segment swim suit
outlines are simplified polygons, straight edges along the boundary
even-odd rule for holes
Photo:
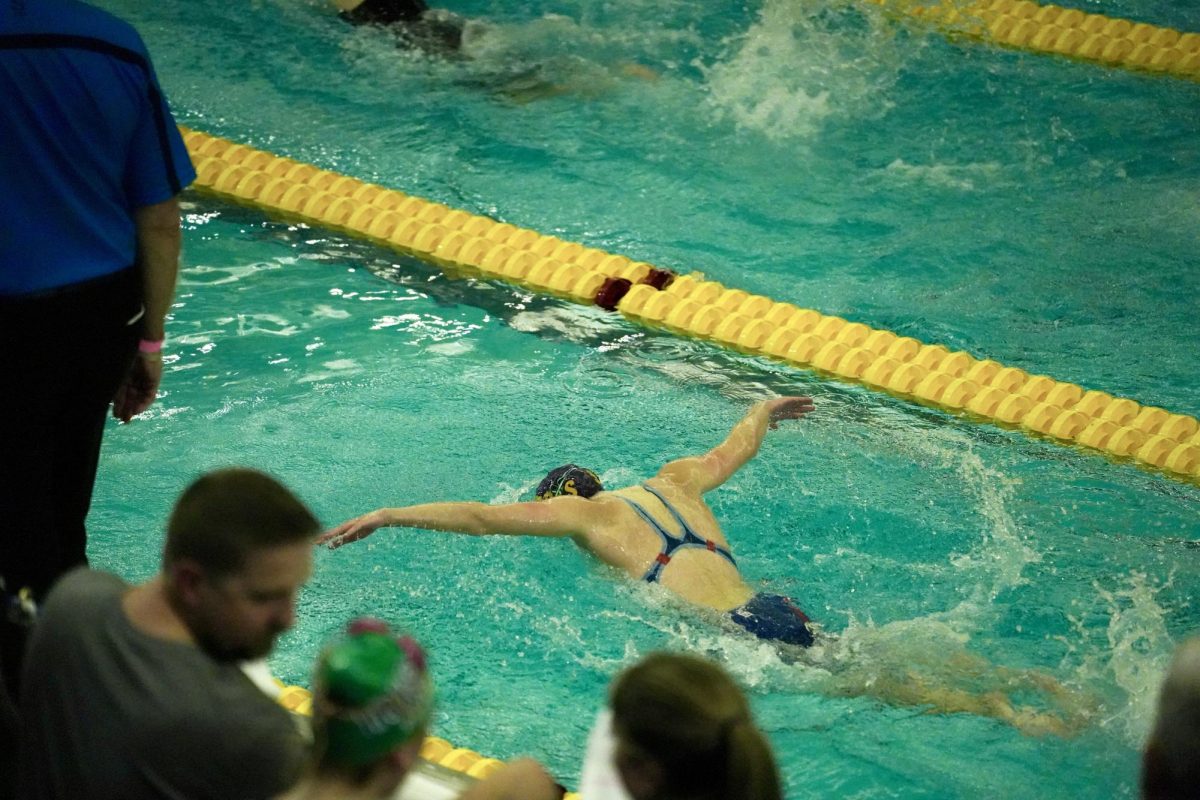
[[[730,619],[760,639],[777,641],[809,648],[814,642],[814,635],[810,627],[810,618],[786,596],[771,594],[757,594],[745,604],[729,612]]]
[[[662,495],[645,483],[641,487],[656,497],[674,518],[683,530],[683,537],[676,537],[668,531],[638,503],[628,498],[620,497],[654,529],[663,541],[662,549],[642,579],[653,584],[659,581],[663,569],[671,560],[674,553],[680,549],[688,547],[703,547],[723,557],[736,568],[737,564],[729,550],[716,544],[713,540],[702,538],[695,533],[679,513]]]

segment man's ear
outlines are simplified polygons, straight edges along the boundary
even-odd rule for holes
[[[187,605],[195,604],[204,585],[207,581],[206,571],[195,561],[186,558],[182,558],[175,561],[165,569],[165,576],[169,589],[174,596]]]

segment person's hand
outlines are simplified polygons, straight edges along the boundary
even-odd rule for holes
[[[387,509],[379,509],[341,524],[321,535],[317,540],[318,545],[325,544],[331,549],[336,549],[344,545],[360,540],[369,536],[381,527],[386,527],[389,523],[387,516]]]
[[[135,416],[147,410],[154,402],[163,371],[162,353],[145,353],[139,352],[131,364],[122,382],[114,395],[112,413],[115,418],[127,423]]]
[[[803,396],[790,396],[764,401],[764,405],[768,412],[769,427],[773,429],[777,428],[780,421],[791,419],[799,419],[812,412],[815,407],[811,398]]]

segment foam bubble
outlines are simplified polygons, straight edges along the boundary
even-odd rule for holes
[[[468,341],[460,340],[432,345],[427,348],[429,352],[444,356],[456,356],[468,353],[475,349],[474,344]]]
[[[911,430],[894,427],[896,447],[910,452],[922,460],[940,463],[941,468],[955,473],[959,485],[974,497],[973,510],[984,519],[978,538],[967,552],[955,555],[951,560],[957,579],[975,581],[966,600],[940,617],[954,621],[964,630],[973,628],[985,617],[993,613],[993,599],[1004,591],[1025,583],[1024,568],[1041,560],[1041,553],[1034,548],[1008,510],[1018,482],[985,463],[974,449],[971,439],[962,432],[947,428]]]
[[[965,191],[975,191],[977,180],[993,180],[1001,171],[1000,165],[993,162],[957,165],[947,164],[916,165],[907,163],[902,159],[896,159],[885,168],[884,172],[887,176],[910,182]]]

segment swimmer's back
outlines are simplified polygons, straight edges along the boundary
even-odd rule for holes
[[[647,513],[673,537],[683,538],[683,529],[659,497],[671,504],[698,537],[711,540],[722,548],[728,549],[728,542],[709,509],[698,497],[690,497],[668,481],[652,478],[648,486],[631,486],[597,495],[590,500],[597,505],[599,524],[578,542],[604,562],[622,569],[635,580],[643,581],[663,550],[663,539],[650,523],[643,519],[630,501]],[[730,560],[704,547],[677,548],[662,567],[656,581],[688,602],[725,612],[746,602],[753,593]]]

